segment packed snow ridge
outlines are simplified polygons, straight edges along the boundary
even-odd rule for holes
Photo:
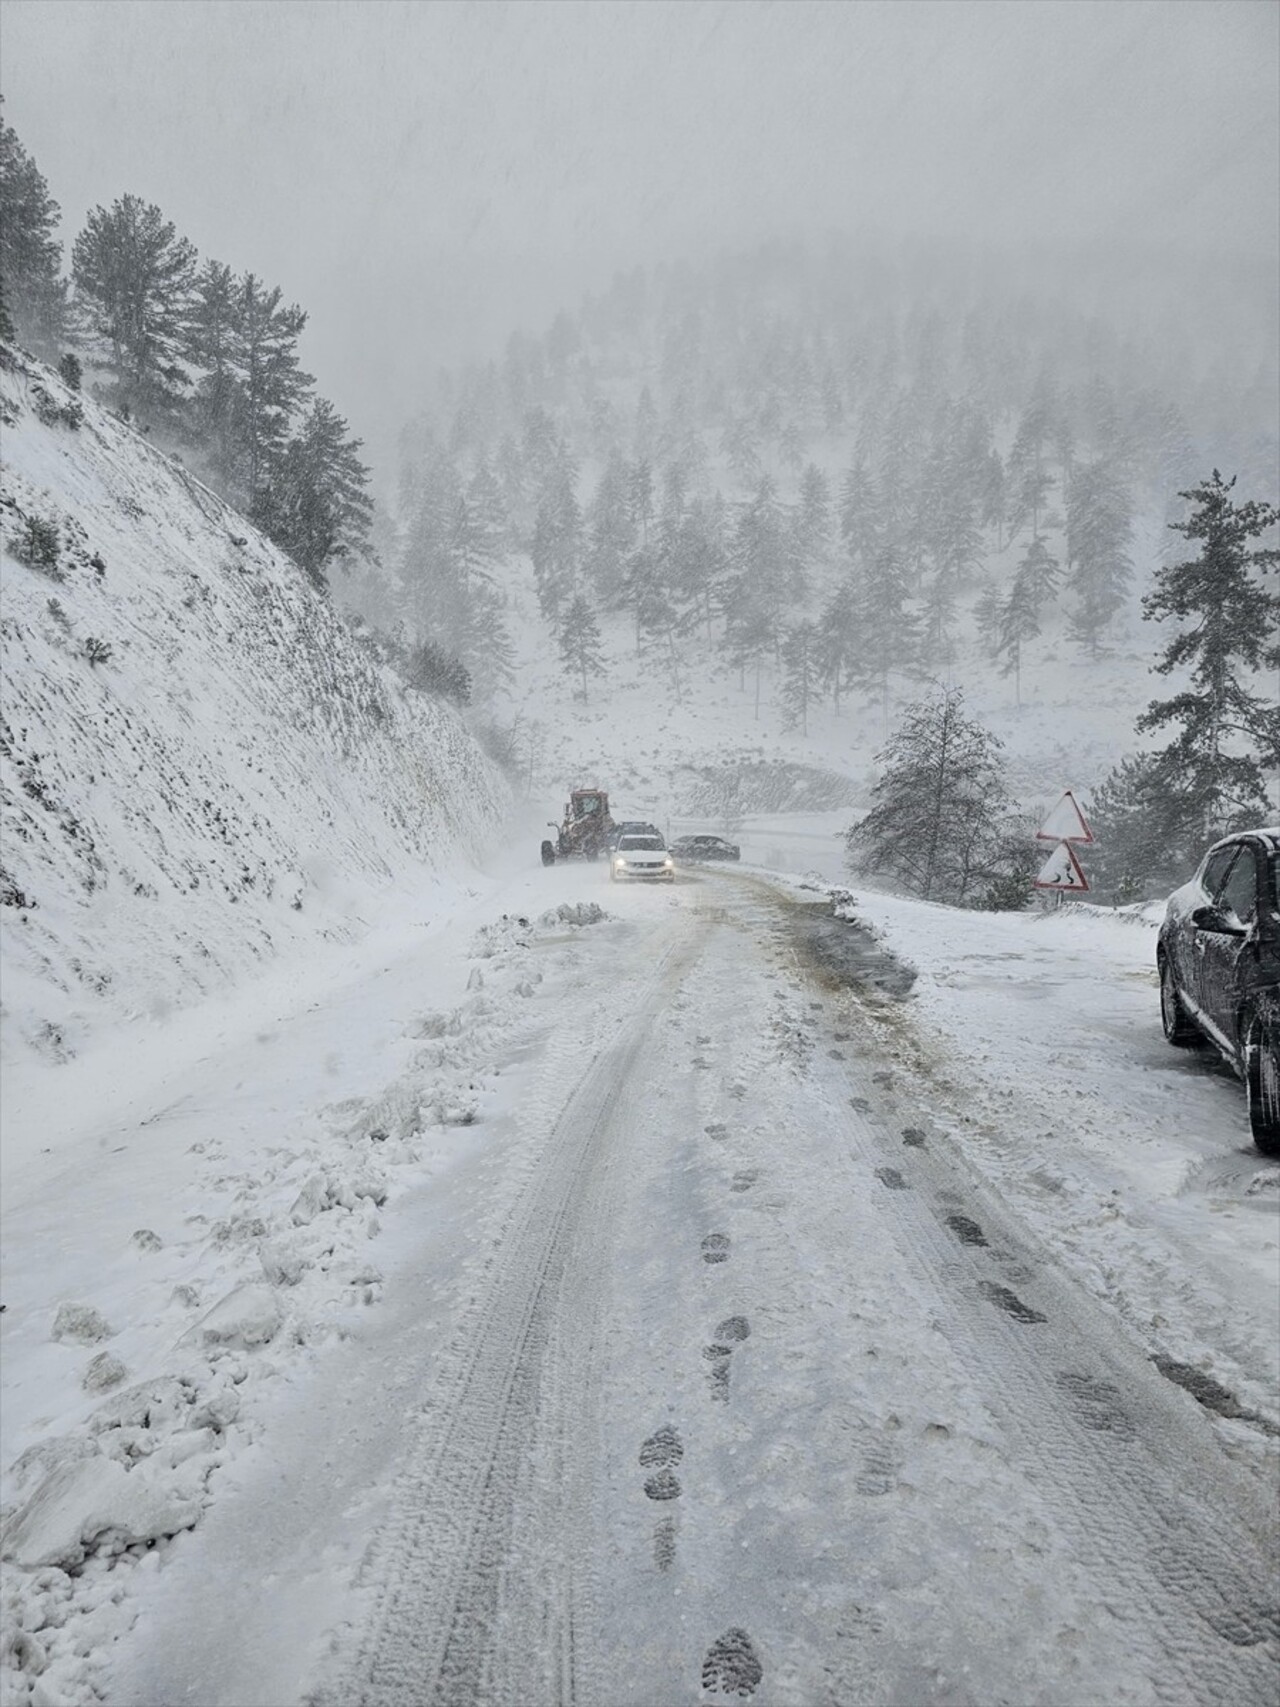
[[[260,963],[309,939],[356,934],[362,899],[475,850],[506,807],[506,787],[452,709],[409,688],[366,652],[296,566],[234,510],[112,414],[67,389],[50,370],[6,349],[0,381],[4,449],[3,544],[6,719],[0,740],[4,838],[0,925],[6,973],[5,1056],[37,1050],[62,1060],[102,1024],[189,1004],[235,983]]]

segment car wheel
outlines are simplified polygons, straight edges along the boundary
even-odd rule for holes
[[[1259,1151],[1269,1156],[1280,1156],[1280,1051],[1275,1040],[1265,1037],[1261,1015],[1254,1013],[1247,1018],[1243,1033],[1243,1044],[1246,1096],[1254,1142]]]
[[[1162,1024],[1165,1038],[1170,1044],[1180,1047],[1196,1046],[1203,1041],[1201,1034],[1186,1014],[1176,983],[1171,964],[1167,958],[1162,958],[1160,964],[1160,1000]]]

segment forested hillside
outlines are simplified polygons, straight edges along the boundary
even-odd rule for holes
[[[1141,620],[1141,598],[1183,542],[1168,528],[1190,513],[1183,493],[1219,466],[1244,498],[1274,495],[1277,435],[1274,373],[1227,326],[1193,328],[1135,287],[1126,306],[1086,314],[1055,292],[1010,284],[951,255],[902,253],[890,264],[835,247],[820,253],[778,246],[696,268],[636,269],[538,337],[513,335],[502,359],[443,374],[425,410],[404,432],[397,527],[383,529],[383,579],[353,590],[381,623],[463,661],[477,697],[545,691],[550,659],[582,716],[636,679],[693,713],[716,682],[737,726],[858,774],[901,706],[933,681],[965,684],[1009,746],[1014,785],[1031,800],[1068,780],[1094,784],[1130,746],[1162,636]]]

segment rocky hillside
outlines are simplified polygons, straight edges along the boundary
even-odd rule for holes
[[[66,389],[49,370],[5,348],[0,383],[3,424],[3,661],[6,686],[0,765],[4,826],[0,916],[5,972],[5,1053],[33,1046],[59,1058],[75,1052],[97,1023],[184,1004],[232,983],[289,946],[353,932],[375,892],[473,854],[506,804],[506,787],[451,708],[407,686],[363,647],[292,562],[200,483],[111,414]]]

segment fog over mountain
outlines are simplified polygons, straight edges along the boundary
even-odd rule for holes
[[[434,367],[498,352],[516,326],[535,331],[621,270],[784,237],[854,236],[875,247],[904,237],[991,246],[1003,269],[1037,254],[1037,272],[1066,294],[1135,285],[1272,346],[1280,192],[1276,9],[1256,3],[880,4],[574,3],[405,6],[376,4],[88,4],[11,0],[2,7],[6,111],[62,205],[66,247],[89,211],[128,190],[159,205],[201,251],[271,278],[310,312],[305,359],[370,449],[384,485],[387,454]]]

